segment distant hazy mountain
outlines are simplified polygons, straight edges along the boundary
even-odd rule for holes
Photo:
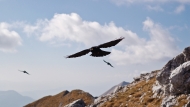
[[[31,98],[26,96],[23,96],[15,91],[11,90],[7,91],[0,91],[0,107],[23,107],[25,105],[34,101],[35,100]]]
[[[103,96],[113,93],[117,90],[118,87],[128,85],[129,83],[124,81],[120,83],[119,84],[114,86],[107,91],[100,96]]]

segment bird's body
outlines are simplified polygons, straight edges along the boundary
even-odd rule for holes
[[[111,53],[111,52],[104,51],[97,47],[92,47],[91,49],[90,47],[90,52],[91,52],[93,53],[89,56],[98,57],[105,56]]]
[[[88,49],[83,50],[77,53],[67,56],[66,58],[73,58],[82,56],[88,54],[89,52],[93,53],[89,56],[98,57],[102,57],[110,54],[111,52],[104,51],[99,48],[106,48],[114,46],[120,42],[120,41],[124,39],[124,37],[121,37],[121,38],[114,40],[103,44],[97,45],[99,46],[94,46]]]
[[[20,71],[29,75],[31,75],[29,73],[24,70],[22,71],[23,70],[18,70]]]
[[[102,60],[106,63],[108,63],[106,64],[110,66],[113,67],[110,63],[104,60]]]

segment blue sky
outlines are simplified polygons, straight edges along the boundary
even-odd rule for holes
[[[77,0],[58,0],[54,1],[50,0],[42,1],[32,0],[34,1],[24,0],[0,0],[0,74],[0,90],[14,90],[37,99],[45,95],[55,94],[63,90],[81,89],[90,93],[94,96],[97,96],[103,93],[112,86],[124,81],[132,82],[134,76],[137,76],[144,72],[149,72],[153,70],[160,69],[166,64],[168,60],[181,52],[185,47],[189,46],[190,34],[190,16],[188,15],[190,10],[190,0]],[[84,49],[106,42],[113,40],[122,36],[126,38],[116,46],[104,50],[113,52],[108,56],[97,58],[93,58],[88,55],[72,59],[65,59],[64,56],[69,55]],[[103,59],[113,64],[114,68],[107,66],[103,61]],[[31,75],[26,75],[19,72],[18,69],[28,71]]]

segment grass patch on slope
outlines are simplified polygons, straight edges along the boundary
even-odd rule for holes
[[[153,97],[152,87],[156,80],[156,77],[153,78],[149,80],[144,80],[140,81],[126,90],[125,92],[121,92],[119,93],[113,98],[109,101],[105,102],[101,107],[160,107],[162,100],[163,99],[157,98],[153,98],[152,95]]]

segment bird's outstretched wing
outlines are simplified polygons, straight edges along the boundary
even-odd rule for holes
[[[106,62],[108,61],[102,60],[110,66],[113,67],[111,64],[112,63]]]
[[[102,57],[107,55],[111,53],[112,52],[109,52],[101,50],[98,52],[91,52],[93,53],[89,56],[98,57]]]
[[[120,41],[124,39],[124,37],[122,37],[120,38],[115,40],[102,44],[101,44],[97,47],[102,48],[106,48],[114,46],[120,42]]]
[[[103,61],[106,63],[107,63],[104,59]]]
[[[72,55],[69,55],[65,57],[67,58],[73,58],[82,56],[88,54],[90,51],[90,49],[86,49],[86,50],[81,51]]]
[[[27,71],[26,74],[30,75]]]
[[[110,63],[109,65],[114,68]]]
[[[22,72],[24,71],[21,70],[17,70]]]

